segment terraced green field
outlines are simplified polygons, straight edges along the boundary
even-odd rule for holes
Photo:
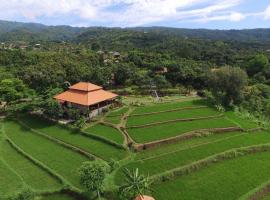
[[[128,129],[128,133],[136,142],[140,143],[144,143],[153,141],[163,139],[180,135],[187,132],[203,129],[220,128],[232,127],[236,127],[237,125],[223,117],[219,118],[190,121],[169,123],[154,126],[139,128],[132,128]]]
[[[117,148],[109,144],[107,144],[96,139],[95,139],[81,135],[78,131],[75,131],[70,129],[64,128],[60,126],[40,119],[36,117],[26,116],[28,117],[21,117],[20,120],[32,128],[42,133],[58,139],[70,144],[71,144],[84,150],[105,160],[109,160],[112,158],[116,160],[118,160],[125,157],[127,155],[126,154],[125,150]],[[121,137],[120,133],[116,133],[118,134],[115,134],[114,138],[119,138]],[[102,132],[105,134],[108,132]]]
[[[138,152],[126,150],[118,146],[127,145],[124,137],[118,129],[122,113],[134,110],[127,119],[123,119],[121,124],[127,131],[130,137],[140,144],[182,135],[189,132],[215,128],[239,127],[245,130],[250,130],[259,127],[256,123],[240,117],[232,111],[221,113],[210,107],[205,100],[198,100],[186,101],[159,103],[130,108],[126,107],[113,111],[107,115],[97,118],[95,124],[80,131],[49,122],[35,116],[25,115],[13,120],[0,121],[0,199],[8,200],[4,198],[22,190],[23,186],[28,186],[36,192],[39,200],[77,200],[82,198],[70,196],[70,193],[58,193],[66,185],[82,189],[77,172],[79,166],[90,159],[76,151],[62,145],[58,141],[89,154],[95,155],[99,159],[106,161],[113,159],[119,161],[115,171],[106,178],[105,188],[110,195],[111,189],[123,184],[124,177],[123,172],[124,168],[133,169],[138,168],[140,172],[153,178],[162,177],[159,181],[154,181],[152,195],[157,200],[236,200],[262,184],[270,180],[269,170],[270,166],[270,152],[253,152],[249,154],[236,153],[238,148],[264,144],[270,144],[270,130],[254,130],[250,132],[232,132],[212,133],[207,131],[203,134],[198,134],[191,138],[168,144],[164,144]],[[194,171],[190,169],[187,173],[173,177],[164,177],[173,171],[181,169],[203,160],[209,159],[228,151],[236,154],[226,159],[213,160],[207,165],[201,166]],[[190,121],[166,122],[172,120],[204,117],[215,116],[215,118],[201,119]],[[128,126],[140,126],[151,123],[158,123],[150,126],[137,128],[128,128]],[[263,200],[270,199],[267,193]],[[11,141],[15,146],[11,145],[7,140]],[[45,137],[51,137],[54,141]],[[161,111],[161,113],[151,113]]]
[[[121,120],[122,115],[128,111],[130,109],[127,107],[123,107],[121,108],[111,112],[107,115],[106,120],[105,118],[106,122],[108,122],[114,124],[119,124]]]
[[[115,142],[119,144],[123,144],[124,138],[122,134],[116,129],[112,127],[103,125],[102,124],[99,124],[95,125],[86,129],[85,131],[91,134],[104,137],[105,138]]]
[[[6,163],[18,174],[20,175],[24,182],[28,185],[33,189],[37,191],[45,191],[58,190],[62,188],[62,184],[58,180],[43,169],[39,167],[19,153],[6,141],[3,141],[1,145],[1,154]]]
[[[150,115],[130,116],[128,119],[127,123],[127,127],[132,126],[136,126],[141,125],[158,122],[162,122],[171,120],[182,119],[194,118],[201,117],[213,116],[221,114],[214,109],[210,108],[206,107],[208,108],[189,109],[181,110],[170,112],[166,112]]]
[[[139,168],[142,173],[147,174],[151,176],[185,165],[189,164],[196,161],[210,156],[216,154],[232,149],[260,144],[268,143],[270,140],[270,134],[263,132],[253,134],[244,134],[244,133],[229,137],[213,142],[206,144],[199,145],[191,148],[170,152],[166,152],[166,151],[162,154],[142,159],[138,159],[138,160],[122,167],[122,170],[119,170],[116,181],[118,183],[120,183],[124,180],[120,178],[123,177],[122,171],[124,168],[133,169]]]
[[[263,152],[245,156],[215,164],[186,176],[182,176],[173,180],[156,185],[153,188],[156,200],[179,200],[179,198],[186,200],[217,200],[215,199],[224,200],[230,200],[237,199],[262,183],[270,179],[269,166],[270,168],[270,152]]]
[[[77,175],[76,171],[80,166],[84,162],[88,160],[87,158],[73,151],[63,147],[36,134],[32,132],[28,129],[22,126],[17,123],[12,121],[9,121],[4,123],[4,131],[12,141],[27,153],[47,166],[55,171],[62,176],[68,181],[77,187],[81,187],[79,183],[79,178]]]
[[[23,185],[22,179],[13,171],[7,165],[3,160],[0,160],[0,175],[1,173],[0,180],[0,199],[3,199],[8,197],[15,193],[13,192],[15,191],[19,191],[22,189]]]
[[[131,114],[143,114],[153,112],[165,111],[175,109],[187,107],[191,107],[198,106],[207,105],[207,102],[204,100],[194,100],[190,101],[176,102],[163,103],[159,103],[152,105],[137,107],[133,113]]]

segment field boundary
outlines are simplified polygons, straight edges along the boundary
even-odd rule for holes
[[[224,128],[219,128],[205,129],[201,129],[193,131],[187,132],[177,136],[164,139],[141,144],[135,143],[137,144],[133,144],[133,146],[136,151],[140,151],[153,148],[161,145],[175,143],[180,141],[187,140],[191,139],[195,137],[201,137],[205,135],[209,135],[209,133],[222,134],[227,132],[231,132],[238,131],[242,132],[244,131],[242,128],[238,127],[228,127]]]
[[[88,133],[83,130],[75,128],[69,127],[68,127],[65,125],[58,123],[58,122],[48,118],[41,117],[40,115],[36,114],[30,114],[41,119],[42,120],[46,120],[51,123],[53,123],[58,126],[64,129],[68,130],[75,131],[82,135],[98,141],[106,143],[107,145],[111,145],[115,147],[125,149],[123,146],[123,145],[113,142],[115,141],[108,140],[108,139],[101,136],[90,134],[92,133]],[[31,130],[32,128],[28,126]],[[19,118],[18,120],[20,121]]]
[[[208,119],[212,119],[224,117],[224,114],[220,114],[218,115],[214,115],[202,117],[188,118],[183,118],[171,120],[158,122],[150,123],[142,125],[128,126],[125,128],[128,129],[141,128],[154,126],[164,124],[178,122],[183,122],[194,121]]]
[[[171,180],[173,180],[173,178],[189,174],[199,170],[203,168],[207,167],[212,164],[218,163],[223,161],[233,159],[238,157],[261,152],[265,152],[270,151],[270,143],[265,143],[267,144],[254,145],[246,147],[236,148],[230,149],[232,150],[225,151],[221,153],[210,156],[204,159],[199,160],[187,165],[177,168],[152,176],[151,178],[154,182],[154,184]]]
[[[97,158],[102,159],[97,156],[86,151],[80,148],[76,147],[71,144],[65,142],[61,140],[51,136],[45,134],[34,129],[33,129],[24,123],[19,120],[17,121],[23,126],[29,129],[33,134],[37,134],[37,135],[53,142],[63,147],[73,151],[73,152],[78,153],[81,155],[82,155],[91,160],[95,160]]]
[[[257,187],[251,190],[247,193],[239,198],[238,200],[257,200],[262,199],[263,196],[270,193],[270,180],[268,180]]]
[[[31,162],[38,167],[42,169],[46,172],[53,177],[63,185],[63,188],[70,187],[74,187],[72,184],[67,181],[67,180],[52,169],[48,167],[40,161],[36,159],[27,153],[23,150],[16,144],[7,136],[6,135],[6,140],[12,148],[20,154]],[[43,191],[46,192],[56,192],[60,190],[58,190],[52,191],[52,190],[50,191]]]
[[[183,110],[199,109],[203,108],[207,108],[209,106],[188,106],[190,107],[185,107],[173,109],[166,110],[162,111],[152,112],[148,112],[140,114],[132,114],[127,117],[130,117],[142,116],[149,115],[159,114],[162,113],[171,112]]]

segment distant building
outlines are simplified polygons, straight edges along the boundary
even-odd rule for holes
[[[82,112],[83,114],[87,115],[91,118],[97,115],[102,112],[105,108],[114,103],[118,95],[105,90],[104,91],[102,87],[95,85],[91,83],[84,82],[80,82],[76,84],[71,86],[70,86],[68,90],[60,94],[59,94],[54,97],[58,102],[62,104],[63,107],[69,108],[73,107],[75,108],[79,108]]]
[[[113,54],[114,58],[118,58],[122,55],[118,52],[114,52]]]
[[[160,68],[156,68],[155,71],[156,74],[164,74],[168,72],[168,68],[166,67],[158,67]]]

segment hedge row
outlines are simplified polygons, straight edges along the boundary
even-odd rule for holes
[[[166,121],[150,123],[142,125],[130,126],[126,127],[127,129],[142,128],[146,127],[159,125],[164,124],[178,122],[192,121],[208,119],[212,119],[224,117],[224,114],[218,114],[220,115],[215,115],[203,117],[188,118],[184,119],[183,118],[179,119],[170,120]]]
[[[151,177],[155,184],[166,181],[171,180],[176,177],[187,175],[215,163],[221,162],[225,160],[232,159],[250,154],[261,152],[270,151],[270,143],[267,144],[250,146],[248,147],[237,148],[232,150],[226,151],[222,153],[211,156],[201,160],[197,161],[185,166],[168,171]]]

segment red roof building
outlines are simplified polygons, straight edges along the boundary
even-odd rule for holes
[[[65,105],[82,108],[84,109],[87,108],[87,110],[93,110],[101,108],[110,104],[118,97],[118,95],[108,91],[103,90],[103,88],[94,84],[86,82],[80,82],[71,86],[70,86],[68,90],[62,93],[55,96],[54,97],[55,99],[63,105]]]
[[[135,200],[156,200],[154,198],[149,196],[143,195],[144,196],[140,195],[136,197]]]

